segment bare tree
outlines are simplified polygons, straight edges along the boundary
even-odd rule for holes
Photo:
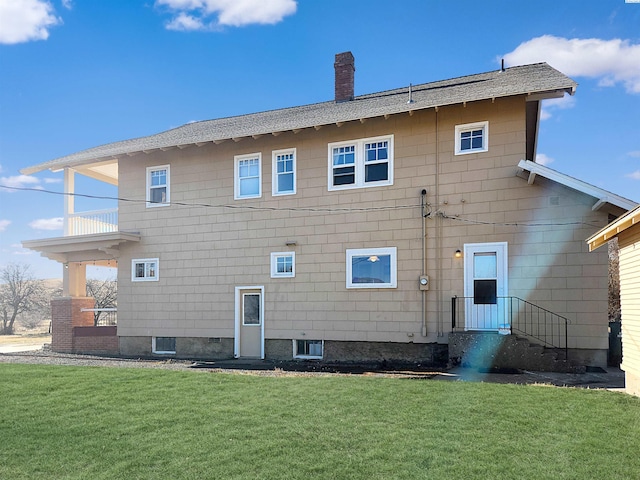
[[[117,282],[114,280],[107,280],[87,279],[86,288],[87,296],[95,298],[95,309],[116,308],[117,306]],[[94,325],[97,326],[101,317],[105,313],[97,310],[94,314]]]
[[[41,310],[46,301],[45,289],[41,280],[36,280],[31,271],[31,267],[26,264],[9,264],[0,271],[0,316],[0,334],[5,335],[9,335],[13,333],[14,324],[17,317],[21,314]]]

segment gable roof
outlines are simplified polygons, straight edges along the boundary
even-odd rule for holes
[[[529,171],[528,183],[532,185],[538,175],[577,191],[597,199],[592,208],[595,212],[607,204],[612,205],[626,211],[631,209],[638,205],[636,202],[595,186],[532,161],[528,160],[522,160],[518,163],[518,167],[524,171]]]
[[[296,132],[306,128],[318,128],[327,125],[415,111],[424,109],[517,95],[529,95],[532,100],[563,96],[565,92],[573,94],[577,85],[574,81],[545,63],[538,63],[429,83],[354,97],[352,101],[337,103],[333,101],[231,117],[191,123],[153,135],[111,143],[81,151],[33,166],[22,169],[21,173],[28,175],[48,169],[55,171],[67,167],[76,167],[93,163],[113,161],[121,157],[160,149],[183,148],[193,145],[199,146],[209,142],[219,143],[226,140],[280,133],[286,131]]]

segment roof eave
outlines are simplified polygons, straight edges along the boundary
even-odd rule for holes
[[[612,239],[616,237],[621,233],[631,227],[640,223],[640,204],[637,207],[614,221],[597,232],[586,240],[589,247],[589,251],[593,251],[603,245],[607,243]]]
[[[592,207],[593,211],[600,210],[606,203],[627,211],[636,207],[638,203],[623,197],[554,170],[530,160],[521,160],[518,164],[519,169],[529,172],[528,181],[529,184],[534,183],[536,175],[538,175],[570,188],[588,195],[596,199],[596,201]]]

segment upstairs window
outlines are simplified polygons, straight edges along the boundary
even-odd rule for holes
[[[272,192],[273,196],[282,195],[296,194],[296,149],[291,149],[287,150],[273,151],[272,180]]]
[[[456,140],[455,154],[458,155],[470,153],[475,153],[488,151],[488,121],[478,123],[459,125],[455,127],[455,142]]]
[[[335,190],[389,185],[393,185],[393,136],[387,136],[343,142],[329,143],[329,165],[328,182],[330,191]]]
[[[136,259],[132,260],[132,282],[153,281],[158,281],[159,277],[158,272],[158,265],[159,261],[158,258],[152,258],[148,259]]]
[[[261,185],[262,181],[261,160],[261,153],[237,156],[235,158],[235,199],[254,198],[258,198],[262,196]]]
[[[169,165],[153,167],[147,167],[147,193],[146,195],[147,207],[168,206],[170,202],[170,195],[169,182],[170,172]]]

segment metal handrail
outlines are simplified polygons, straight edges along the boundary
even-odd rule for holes
[[[451,305],[452,331],[466,330],[470,331],[479,330],[508,330],[508,333],[515,333],[533,340],[546,347],[564,349],[566,358],[568,349],[567,344],[569,320],[563,316],[518,297],[494,297],[495,302],[479,304],[474,303],[474,297],[461,297],[453,296]],[[489,320],[490,328],[486,327],[487,322],[474,324],[474,318],[481,315],[491,315]],[[467,313],[472,316],[467,318]]]
[[[117,308],[95,308],[91,309],[83,308],[81,312],[94,312],[94,326],[113,326],[117,325]]]

